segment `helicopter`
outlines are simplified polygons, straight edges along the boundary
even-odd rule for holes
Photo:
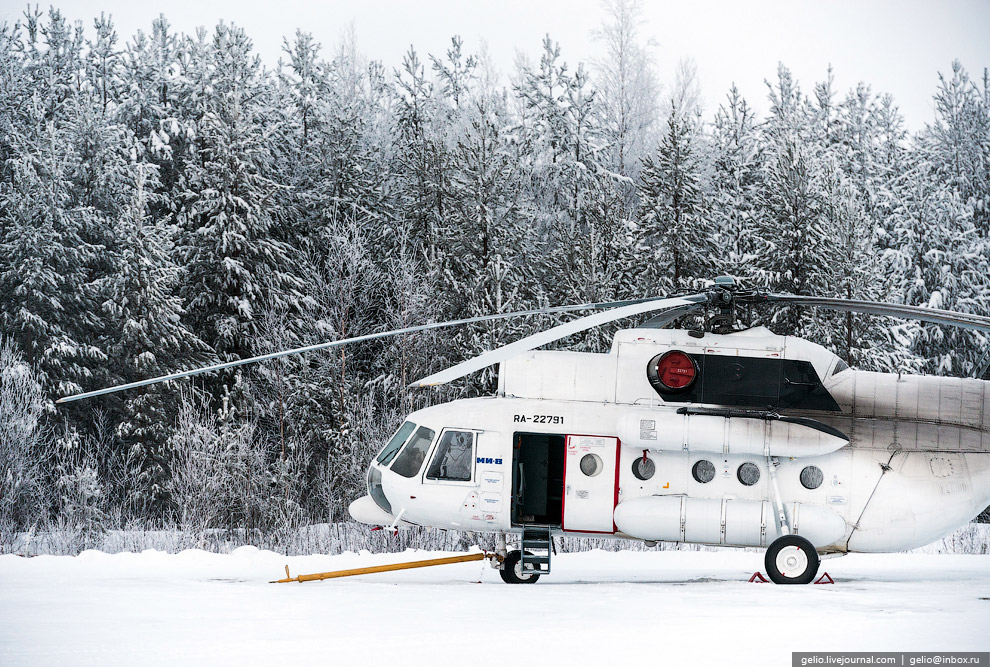
[[[496,548],[489,561],[507,584],[533,583],[550,573],[556,535],[637,540],[651,546],[666,542],[765,549],[764,564],[771,581],[778,584],[808,584],[816,578],[822,559],[851,553],[900,551],[925,545],[968,523],[990,504],[990,381],[979,379],[990,364],[989,351],[973,379],[859,371],[822,346],[797,337],[776,335],[764,327],[735,328],[741,305],[796,305],[911,319],[990,333],[990,317],[914,306],[741,289],[733,278],[724,275],[703,291],[692,294],[548,308],[419,325],[243,359],[61,398],[65,402],[284,356],[417,331],[528,315],[588,310],[594,312],[482,354],[410,384],[411,388],[437,386],[498,363],[498,383],[495,395],[441,403],[410,413],[368,466],[366,494],[349,505],[353,520],[389,530],[417,526],[495,535]],[[652,318],[637,327],[616,331],[609,353],[534,349],[593,327],[646,313]],[[708,315],[701,329],[666,328],[679,318],[698,313]]]

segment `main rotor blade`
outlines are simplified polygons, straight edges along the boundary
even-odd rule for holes
[[[833,298],[804,296],[785,294],[766,294],[762,299],[758,297],[755,302],[764,301],[814,306],[846,312],[857,312],[867,314],[919,320],[938,324],[954,326],[986,332],[990,332],[990,317],[952,311],[915,306],[883,303],[879,302]]]
[[[410,384],[409,387],[421,387],[441,385],[524,352],[593,327],[620,319],[648,312],[681,306],[701,307],[707,300],[707,294],[695,294],[682,297],[653,300],[629,305],[583,317],[524,338],[509,344],[484,353]]]
[[[674,321],[698,309],[698,304],[693,303],[688,305],[675,307],[669,309],[652,317],[646,321],[636,325],[636,328],[649,328],[662,329]]]
[[[222,363],[101,389],[63,397],[57,400],[59,404],[140,387],[167,381],[185,378],[235,367],[302,353],[332,348],[354,343],[427,330],[518,317],[584,310],[616,308],[653,301],[655,296],[640,299],[561,306],[468,318],[420,325],[333,341]]]

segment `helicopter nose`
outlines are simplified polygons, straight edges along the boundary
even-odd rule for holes
[[[349,514],[355,521],[369,525],[380,526],[388,526],[395,523],[395,518],[390,514],[383,511],[373,498],[368,494],[357,499],[350,504],[348,508]]]

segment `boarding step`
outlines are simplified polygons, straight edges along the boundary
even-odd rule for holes
[[[521,545],[522,554],[521,561],[521,569],[524,574],[538,573],[543,574],[550,574],[551,555],[553,548],[551,535],[549,526],[531,526],[524,528]]]

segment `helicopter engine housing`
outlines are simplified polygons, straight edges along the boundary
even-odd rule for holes
[[[849,440],[841,432],[808,418],[801,423],[741,416],[736,417],[687,413],[671,415],[658,415],[656,411],[630,411],[619,418],[616,429],[622,443],[656,451],[690,451],[761,456],[767,453],[771,456],[792,457],[818,456],[831,453],[848,444]]]

